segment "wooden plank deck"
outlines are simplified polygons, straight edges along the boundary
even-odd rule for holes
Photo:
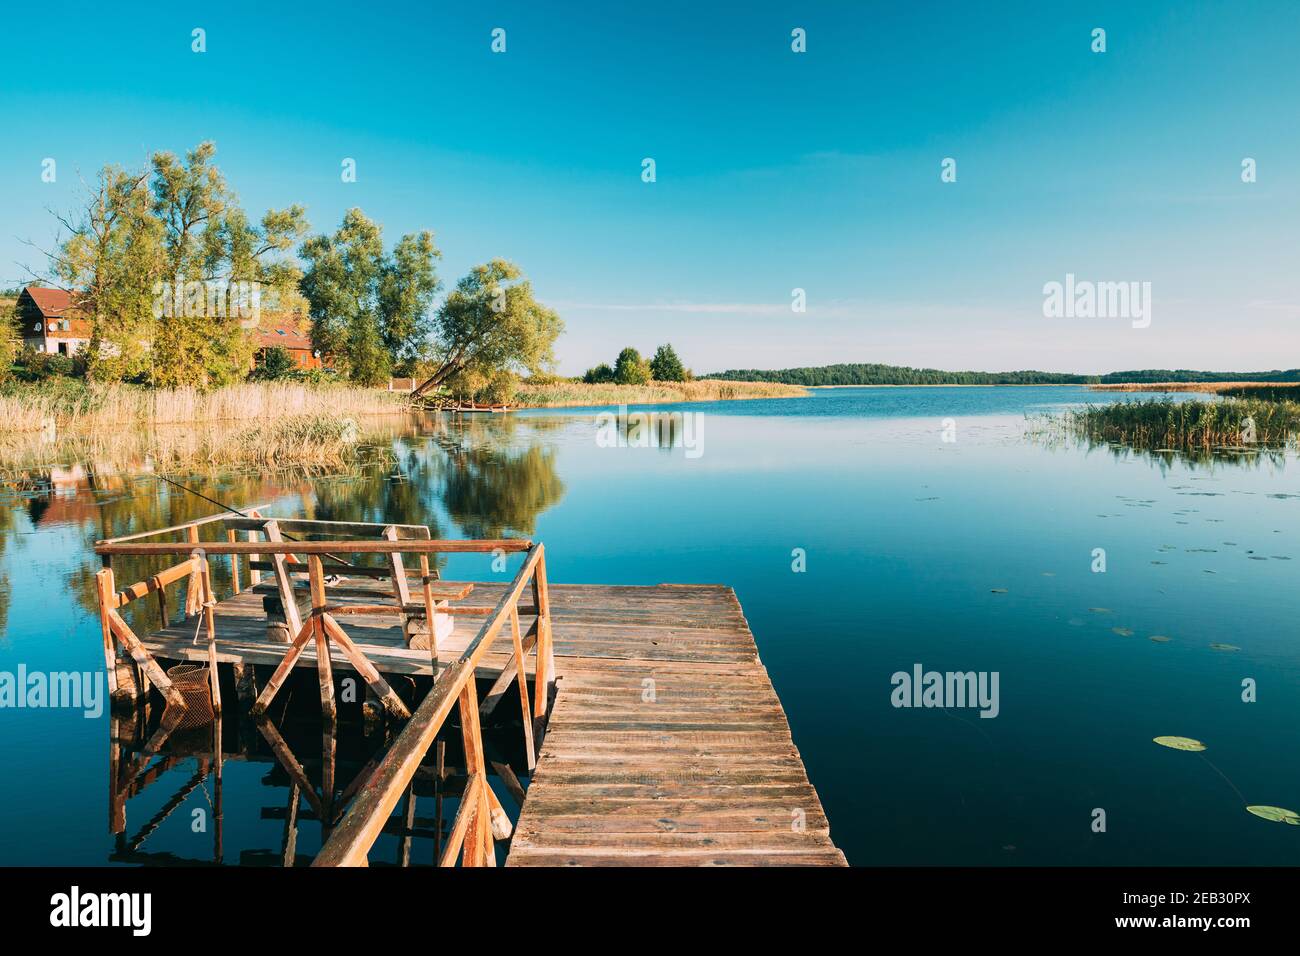
[[[635,588],[575,588],[555,585],[551,588],[556,644],[557,691],[538,762],[507,857],[507,866],[598,865],[845,865],[845,858],[830,840],[828,822],[793,741],[785,716],[733,590],[720,586],[665,585]]]
[[[556,670],[556,694],[539,758],[513,838],[506,865],[846,865],[843,855],[831,841],[828,822],[790,733],[787,721],[734,592],[725,586],[664,585],[650,586],[550,585],[550,601]],[[288,646],[268,639],[261,596],[245,590],[215,608],[218,660],[276,665]],[[384,674],[432,674],[429,651],[406,648],[396,613],[386,615],[346,615],[339,620],[369,660]],[[141,638],[151,653],[163,659],[206,661],[208,651],[190,621]],[[457,659],[482,624],[482,617],[456,616],[453,634],[438,645],[442,667]],[[495,640],[477,671],[480,678],[496,677],[509,661],[512,640],[507,632]],[[506,583],[483,583],[457,605],[493,605],[505,594]],[[315,671],[315,643],[309,643],[297,666]],[[351,671],[348,660],[332,655],[334,671]]]

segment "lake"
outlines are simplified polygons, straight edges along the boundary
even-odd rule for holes
[[[565,583],[723,583],[736,590],[838,844],[853,864],[1088,865],[1294,864],[1300,856],[1300,830],[1250,815],[1246,803],[1300,808],[1300,545],[1300,469],[1293,451],[1194,461],[1027,435],[1028,418],[1078,403],[1149,398],[1065,387],[816,389],[809,398],[645,407],[656,416],[686,413],[650,428],[624,428],[597,409],[535,410],[507,416],[427,417],[382,426],[375,451],[392,455],[335,475],[235,473],[175,477],[190,487],[238,507],[258,505],[321,519],[425,523],[442,538],[526,535],[546,542],[550,580]],[[93,592],[93,540],[210,514],[216,508],[143,472],[97,470],[94,462],[59,462],[13,476],[0,515],[0,672],[103,670]],[[0,832],[0,864],[102,864],[122,848],[106,830],[109,718],[66,709],[0,709],[0,773],[8,800]],[[266,810],[268,764],[229,762],[224,775],[225,862],[256,862],[281,846],[283,818]],[[893,675],[921,670],[997,675],[996,717],[963,706],[898,707]],[[205,781],[147,839],[155,852],[198,857],[191,809],[209,807],[212,787]],[[134,797],[130,810],[133,834],[195,773],[193,761],[164,772],[170,783]],[[484,556],[454,556],[443,567],[449,578],[505,579]],[[1162,734],[1195,738],[1208,747],[1200,754],[1155,745]]]

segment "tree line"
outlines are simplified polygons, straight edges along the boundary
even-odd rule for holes
[[[634,347],[623,348],[612,367],[604,362],[586,371],[581,380],[588,384],[617,384],[640,385],[653,381],[680,382],[692,380],[693,375],[683,364],[671,344],[666,343],[658,347],[651,359],[645,360]]]
[[[564,326],[558,314],[537,301],[519,266],[500,258],[474,267],[434,309],[442,284],[436,268],[441,255],[431,230],[406,233],[386,247],[381,226],[354,207],[334,232],[312,235],[304,207],[295,204],[250,218],[214,161],[216,145],[205,141],[181,157],[158,151],[143,169],[104,166],[74,210],[55,214],[61,233],[53,249],[42,249],[48,267],[33,279],[72,291],[79,311],[91,320],[91,346],[84,352],[85,374],[94,380],[134,382],[158,387],[217,386],[244,379],[254,364],[256,317],[265,311],[306,313],[313,348],[339,377],[364,386],[382,384],[393,374],[436,379],[438,386],[455,390],[524,373],[537,374],[554,364],[553,346]],[[263,377],[280,373],[282,354],[261,370]],[[6,335],[12,352],[13,329]]]
[[[730,370],[708,375],[709,378],[743,381],[761,381],[810,386],[855,385],[1029,385],[1252,381],[1273,382],[1300,381],[1300,370],[1257,372],[1205,372],[1190,370],[1133,370],[1094,375],[1027,370],[1000,372],[956,371],[875,364],[836,364],[827,366],[766,370]]]

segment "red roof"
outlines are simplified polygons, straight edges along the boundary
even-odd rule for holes
[[[288,349],[312,351],[310,336],[301,330],[298,316],[294,314],[267,314],[263,313],[256,332],[257,346],[261,348],[280,347]]]
[[[70,308],[75,308],[72,293],[61,289],[28,286],[25,290],[38,308],[46,318],[61,318]]]

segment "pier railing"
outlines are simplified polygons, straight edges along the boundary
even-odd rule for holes
[[[281,532],[373,534],[375,525],[269,519],[253,511],[246,519],[218,515],[169,528],[97,542],[95,549],[105,562],[97,581],[108,677],[116,685],[117,655],[115,639],[135,662],[141,691],[151,680],[170,702],[183,706],[180,695],[117,610],[127,602],[156,592],[165,612],[165,586],[190,576],[186,613],[204,615],[214,708],[220,707],[217,665],[220,639],[207,559],[219,556],[231,557],[235,592],[240,588],[236,560],[245,557],[254,576],[261,568],[273,572],[293,639],[253,706],[254,714],[264,713],[309,643],[314,642],[323,713],[335,716],[330,645],[338,648],[394,716],[411,719],[365,784],[313,865],[361,866],[454,706],[458,707],[468,780],[439,865],[494,865],[494,818],[504,814],[488,785],[475,670],[508,625],[512,641],[511,658],[482,704],[487,713],[514,687],[519,696],[528,762],[533,766],[548,706],[549,685],[555,674],[544,546],[524,539],[433,540],[424,526],[383,526],[378,539],[284,540]],[[435,683],[413,715],[334,617],[338,615],[392,612],[426,618]],[[492,607],[451,606],[434,602],[428,556],[440,553],[499,553],[525,553],[525,560],[501,599]],[[484,617],[483,623],[458,659],[440,671],[433,626],[435,614]],[[356,595],[326,580],[327,574],[392,577],[395,604],[336,603],[330,593]],[[182,558],[153,576],[120,591],[115,588],[113,556]],[[419,559],[422,602],[411,601],[402,554]],[[341,555],[379,555],[388,557],[387,569],[353,564]],[[200,540],[199,527],[216,522],[227,523],[226,540]],[[296,601],[304,571],[311,610],[301,621]],[[524,667],[531,651],[537,656],[531,694]],[[536,618],[525,633],[519,620],[524,613]],[[531,589],[532,605],[520,604],[526,589]],[[175,541],[144,540],[156,536],[177,536]],[[246,531],[250,540],[236,540],[239,531]],[[253,540],[260,532],[270,540]]]
[[[546,713],[550,662],[552,658],[549,611],[543,545],[531,545],[524,564],[460,658],[443,672],[373,774],[360,789],[351,807],[315,858],[312,866],[366,866],[369,852],[410,783],[454,706],[458,708],[465,753],[467,781],[449,838],[438,864],[451,867],[460,856],[463,866],[495,865],[492,825],[492,804],[483,749],[475,669],[508,622],[511,630],[525,728],[530,728],[528,690],[523,674],[525,653],[519,625],[521,595],[531,582],[538,619],[536,630],[537,665],[531,713],[537,725]]]

